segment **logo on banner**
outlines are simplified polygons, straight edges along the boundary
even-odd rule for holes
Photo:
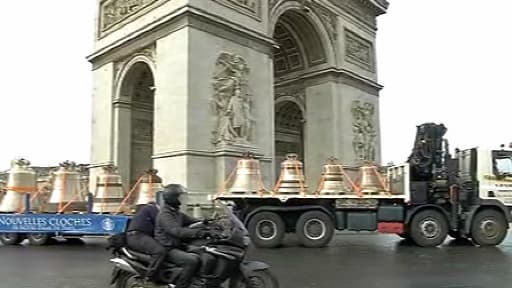
[[[102,228],[107,231],[111,231],[114,230],[115,226],[115,222],[111,219],[109,218],[105,218],[101,223]]]

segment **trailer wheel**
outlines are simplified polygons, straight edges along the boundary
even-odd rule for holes
[[[334,226],[333,222],[330,217],[326,214],[320,211],[310,211],[301,215],[298,220],[296,224],[296,234],[298,238],[302,245],[306,247],[313,248],[323,247],[329,244],[334,234]]]
[[[504,217],[500,212],[490,209],[486,209],[481,211],[476,214],[472,221],[471,227],[471,231],[472,239],[475,243],[481,246],[490,246],[499,245],[503,241],[506,236],[507,232],[507,225],[506,221]]]
[[[279,246],[282,242],[285,235],[285,224],[281,217],[277,214],[272,212],[260,212],[253,216],[248,223],[248,230],[252,240],[256,246],[264,248],[273,248]]]
[[[25,238],[23,234],[17,233],[1,233],[0,236],[0,242],[4,245],[16,245],[21,243]]]
[[[44,233],[34,233],[32,234],[28,234],[28,237],[27,237],[30,244],[31,245],[36,246],[40,246],[44,245],[48,243],[50,239],[50,237],[48,234]]]
[[[447,236],[448,230],[448,224],[446,219],[444,215],[439,212],[435,210],[428,209],[421,211],[414,215],[411,222],[410,229],[410,234],[411,238],[418,246],[427,247],[434,247],[439,245],[444,242]]]

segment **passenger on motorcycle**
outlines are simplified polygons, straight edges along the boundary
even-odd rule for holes
[[[183,268],[177,281],[176,288],[186,288],[190,286],[191,279],[200,266],[200,257],[196,254],[184,252],[187,250],[186,243],[191,240],[217,236],[208,231],[197,229],[186,228],[188,226],[201,221],[185,214],[179,210],[181,203],[179,198],[185,191],[184,186],[177,184],[170,184],[165,186],[162,192],[165,205],[162,208],[157,217],[155,232],[155,237],[168,251],[168,256],[173,263]]]
[[[153,200],[139,209],[130,222],[126,235],[127,243],[128,247],[139,252],[151,255],[152,259],[145,277],[151,280],[166,256],[166,249],[158,242],[154,238],[154,234],[156,219],[160,209],[158,205]]]

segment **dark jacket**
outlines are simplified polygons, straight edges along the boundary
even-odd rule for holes
[[[162,245],[166,247],[181,248],[183,240],[196,239],[198,230],[188,228],[186,227],[201,220],[191,217],[168,205],[165,205],[161,210],[157,217],[155,231],[155,238]]]
[[[154,237],[154,233],[156,221],[157,216],[159,212],[159,208],[153,203],[142,206],[144,207],[140,208],[131,220],[129,225],[127,231],[136,231],[144,233],[149,236]]]

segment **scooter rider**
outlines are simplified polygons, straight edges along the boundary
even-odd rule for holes
[[[187,228],[187,226],[201,221],[185,214],[179,210],[181,203],[179,199],[181,194],[185,192],[184,186],[177,184],[168,184],[163,189],[163,199],[165,203],[157,217],[155,232],[155,237],[164,247],[168,249],[168,254],[170,261],[183,268],[183,269],[176,284],[176,288],[185,288],[189,287],[192,278],[194,274],[198,269],[200,264],[200,257],[196,254],[185,252],[187,240],[200,239],[215,236],[205,230]]]
[[[127,243],[128,247],[139,252],[152,255],[152,259],[145,277],[151,280],[157,271],[160,265],[166,257],[166,249],[158,242],[154,238],[154,232],[156,219],[160,209],[156,202],[151,201],[139,209],[130,222],[126,235]]]

